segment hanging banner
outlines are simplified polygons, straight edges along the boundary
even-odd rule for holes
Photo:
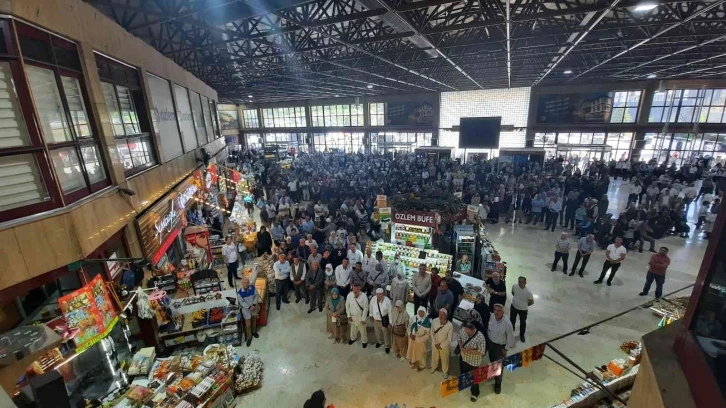
[[[468,388],[475,384],[479,384],[489,379],[499,376],[504,368],[513,371],[517,368],[529,365],[532,361],[536,361],[542,358],[546,347],[545,342],[524,351],[507,357],[501,360],[493,362],[483,366],[478,367],[469,372],[463,373],[456,377],[442,381],[440,385],[440,396],[446,397]]]
[[[392,217],[391,208],[389,207],[383,207],[385,208],[380,208],[378,209],[380,220],[381,223],[387,222],[385,223],[391,222]]]
[[[59,305],[67,323],[68,330],[78,329],[78,333],[74,338],[77,350],[90,347],[92,341],[98,341],[103,333],[115,323],[117,313],[111,302],[101,275],[97,275],[89,284],[69,294],[58,299]]]

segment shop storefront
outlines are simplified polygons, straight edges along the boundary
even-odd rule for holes
[[[398,245],[402,245],[424,249],[428,249],[433,247],[433,234],[437,224],[438,215],[434,212],[400,211],[393,208],[392,215],[392,225],[390,242]]]

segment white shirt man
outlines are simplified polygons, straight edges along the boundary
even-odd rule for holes
[[[517,317],[520,317],[520,341],[525,343],[526,320],[527,322],[528,307],[534,303],[533,293],[526,287],[527,282],[525,277],[519,277],[518,283],[512,286],[511,292],[513,296],[510,309],[510,320],[514,328],[516,324]]]
[[[347,257],[350,263],[350,264],[354,265],[358,262],[363,262],[363,254],[357,248],[354,244],[350,244],[349,247],[350,248],[347,253]]]
[[[373,273],[375,273],[375,267],[377,263],[377,261],[375,257],[370,253],[365,253],[367,254],[362,257],[362,267],[363,269],[369,276]]]
[[[275,276],[275,280],[285,280],[289,278],[291,271],[291,267],[288,261],[283,259],[282,261],[280,260],[276,261],[273,265],[274,274]]]
[[[450,348],[453,337],[453,327],[452,323],[448,321],[447,317],[448,313],[446,309],[440,309],[438,318],[432,319],[431,334],[432,342],[431,373],[435,372],[438,366],[438,361],[441,360],[441,367],[444,375],[444,379],[448,378]]]
[[[352,269],[349,262],[345,259],[342,264],[337,266],[335,270],[336,282],[337,286],[341,287],[345,287],[349,286],[350,282],[350,276]]]
[[[642,186],[638,184],[631,184],[630,187],[630,192],[631,196],[633,194],[639,195],[642,191]]]
[[[236,244],[230,239],[227,239],[227,243],[224,244],[222,248],[222,254],[227,264],[231,264],[238,261],[238,252]]]
[[[359,286],[354,286],[352,292],[347,295],[346,302],[346,312],[349,318],[350,332],[350,336],[349,345],[354,343],[357,339],[359,332],[360,334],[363,348],[367,348],[367,320],[369,313],[369,303],[365,294],[361,292]]]
[[[606,250],[606,257],[600,277],[593,283],[600,284],[603,280],[609,268],[611,271],[606,284],[611,287],[611,282],[625,257],[627,252],[626,248],[622,244],[622,238],[617,237],[614,244],[609,245]]]

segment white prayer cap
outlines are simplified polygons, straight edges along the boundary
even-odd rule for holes
[[[379,289],[376,289],[376,294],[383,294],[384,292],[385,291],[381,288],[377,288]]]

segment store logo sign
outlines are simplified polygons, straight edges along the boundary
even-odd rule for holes
[[[393,210],[393,222],[397,223],[417,225],[423,226],[434,227],[436,223],[435,213],[431,212],[400,212]]]
[[[181,191],[176,199],[172,199],[169,204],[170,210],[166,215],[155,222],[155,227],[157,238],[160,244],[162,243],[164,234],[171,232],[177,223],[179,216],[184,210],[188,202],[193,198],[195,193],[198,191],[198,187],[194,184],[187,187],[185,190]]]

